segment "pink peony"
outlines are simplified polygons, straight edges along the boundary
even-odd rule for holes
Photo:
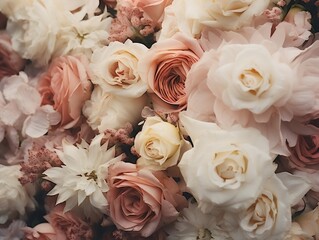
[[[149,87],[149,91],[156,111],[164,112],[167,113],[180,111],[186,107],[187,100],[185,90],[185,82],[187,75],[193,64],[199,60],[203,53],[203,51],[197,40],[190,38],[178,33],[172,38],[161,41],[154,44],[147,54],[143,57],[139,63],[139,69],[142,79],[148,83]]]
[[[16,74],[21,70],[22,70],[25,64],[25,62],[13,49],[11,43],[10,38],[7,34],[3,32],[4,33],[0,33],[0,80],[5,76],[10,76]],[[1,24],[1,18],[0,20],[0,26]]]
[[[40,79],[38,88],[40,93],[42,96],[42,105],[48,104],[53,105],[53,108],[61,114],[61,121],[59,125],[66,129],[76,126],[80,121],[82,108],[85,101],[89,99],[91,94],[91,85],[88,67],[88,63],[85,57],[64,56],[54,59],[46,73]]]
[[[109,203],[109,209],[111,218],[118,228],[125,231],[131,231],[140,233],[142,237],[148,237],[154,233],[158,228],[175,220],[178,215],[178,211],[187,206],[187,201],[181,194],[178,185],[173,179],[168,177],[162,172],[154,172],[144,169],[138,171],[135,164],[119,162],[112,166],[109,172],[108,182],[111,189],[107,193],[107,199]]]

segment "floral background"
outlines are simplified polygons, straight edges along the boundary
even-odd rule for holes
[[[319,239],[319,68],[319,1],[312,0],[118,0],[0,0],[0,240],[119,240],[138,239],[169,240],[252,239],[297,240]]]

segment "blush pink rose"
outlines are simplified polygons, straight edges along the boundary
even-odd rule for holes
[[[199,60],[203,53],[203,51],[196,39],[189,38],[179,32],[172,38],[155,43],[145,56],[139,61],[139,72],[142,79],[148,83],[150,96],[151,96],[155,110],[166,113],[173,112],[178,112],[186,108],[187,100],[185,90],[185,82],[187,75],[193,64]]]
[[[137,170],[136,165],[131,163],[119,162],[112,166],[109,172],[108,182],[110,189],[107,193],[107,198],[109,205],[110,216],[118,228],[125,231],[129,231],[138,233],[143,237],[149,237],[160,227],[173,221],[176,219],[181,209],[187,206],[187,201],[181,194],[180,190],[177,184],[173,179],[168,177],[162,171],[154,172],[145,169]]]
[[[0,33],[0,80],[5,76],[10,76],[16,74],[21,70],[24,68],[25,62],[13,49],[12,47],[10,38],[7,34],[3,32],[4,33]],[[1,24],[1,16],[0,18],[0,26]]]
[[[83,56],[79,57],[69,56],[62,56],[54,59],[46,73],[40,78],[38,89],[42,97],[42,105],[50,104],[57,111],[61,114],[61,119],[60,126],[66,129],[76,126],[80,121],[82,114],[82,109],[84,102],[90,98],[92,89],[92,85],[90,81],[90,77],[88,63],[87,59]]]
[[[292,148],[290,148],[291,154],[288,158],[289,158],[289,165],[293,168],[295,168],[302,171],[313,172],[314,172],[319,169],[319,135],[305,136],[301,136],[301,134],[298,138],[296,146]]]
[[[148,18],[152,19],[155,23],[163,21],[162,20],[164,11],[166,7],[172,3],[172,0],[132,0],[135,2],[136,6],[140,8]]]

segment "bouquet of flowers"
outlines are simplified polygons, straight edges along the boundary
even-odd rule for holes
[[[131,239],[204,240],[216,239],[223,240],[270,239],[274,240],[319,239],[319,7],[319,1],[312,0],[69,0],[0,0],[0,240],[127,240]]]

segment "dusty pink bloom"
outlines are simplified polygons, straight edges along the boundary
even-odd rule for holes
[[[109,40],[114,41],[125,42],[128,38],[133,39],[138,39],[140,40],[155,32],[156,25],[155,27],[152,23],[152,20],[146,17],[143,17],[143,12],[138,8],[131,5],[123,6],[117,6],[117,14],[115,19],[113,19],[110,30],[110,35]]]
[[[145,56],[139,61],[139,70],[141,78],[148,83],[149,89],[148,91],[151,97],[155,111],[157,111],[165,113],[178,112],[186,108],[187,100],[185,90],[185,82],[187,75],[193,64],[197,62],[201,58],[203,51],[196,39],[189,38],[182,34],[178,33],[172,38],[155,43]]]
[[[93,238],[93,232],[90,225],[69,211],[64,213],[63,210],[64,207],[62,205],[58,205],[53,209],[49,212],[49,214],[45,217],[52,226],[58,232],[63,233],[61,234],[66,236],[66,239],[71,240],[79,240],[77,239],[86,240],[92,240]],[[56,239],[59,240],[61,239]]]
[[[125,126],[117,130],[112,129],[108,129],[105,131],[104,132],[107,137],[109,142],[109,146],[114,146],[112,145],[118,144],[133,145],[134,141],[134,138],[130,136],[133,130],[133,126],[129,123]]]
[[[274,22],[276,22],[280,21],[281,17],[282,11],[279,7],[274,7],[271,9],[267,9],[264,11],[264,15],[270,20]]]
[[[67,239],[64,235],[60,234],[58,234],[52,226],[48,223],[43,223],[36,225],[34,228],[26,227],[22,229],[24,231],[25,237],[24,235],[24,240],[67,240]]]
[[[118,162],[111,167],[109,173],[108,181],[110,189],[107,193],[107,199],[109,203],[109,208],[110,216],[118,228],[125,231],[130,231],[139,233],[143,237],[149,237],[160,227],[173,221],[177,218],[179,211],[186,206],[187,202],[185,198],[181,194],[180,190],[177,184],[173,179],[166,176],[164,172],[152,172],[146,169],[138,170],[135,164],[122,162]]]
[[[20,171],[24,172],[23,173],[22,177],[19,178],[19,181],[24,185],[30,182],[34,182],[39,179],[44,171],[52,167],[58,167],[62,165],[62,163],[55,152],[51,151],[44,146],[41,146],[35,143],[34,143],[32,147],[27,152],[26,162],[21,163],[21,167]]]
[[[0,80],[5,76],[10,76],[16,74],[21,70],[22,70],[25,64],[25,60],[24,60],[13,50],[9,35],[5,34],[7,33],[2,32],[1,34],[0,32]],[[1,21],[0,24],[1,26]]]
[[[63,56],[54,59],[46,73],[40,77],[38,89],[42,97],[42,105],[52,105],[54,109],[61,114],[61,121],[58,125],[66,129],[74,127],[79,123],[82,113],[82,109],[84,102],[90,98],[91,92],[91,87],[90,77],[87,59],[83,56],[81,57],[67,56]]]

